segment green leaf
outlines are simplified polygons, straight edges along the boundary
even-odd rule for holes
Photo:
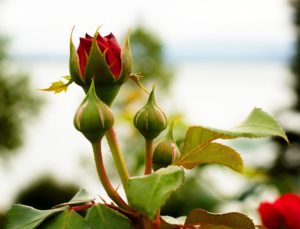
[[[177,166],[169,166],[169,167],[157,170],[155,173],[148,175],[137,177],[130,178],[127,185],[126,192],[129,204],[136,209],[141,212],[148,216],[149,218],[153,218],[162,205],[163,205],[171,194],[177,189],[181,186],[184,180],[184,173],[183,169]]]
[[[7,215],[7,219],[6,223],[5,228],[10,229],[31,229],[36,227],[40,225],[45,219],[54,214],[61,211],[65,210],[67,208],[58,208],[47,210],[38,210],[31,207],[17,204],[18,205],[13,205],[11,209],[8,211]]]
[[[189,154],[189,153],[197,148],[203,148],[207,146],[210,142],[218,138],[223,137],[221,136],[223,135],[200,126],[193,126],[188,129],[188,130],[184,140],[184,144],[182,150],[182,156]]]
[[[69,201],[65,203],[64,203],[54,206],[57,207],[69,205],[74,205],[85,204],[93,201],[95,199],[91,197],[91,196],[85,189],[81,189],[81,190],[77,192],[73,198]]]
[[[66,83],[62,82],[64,81],[58,80],[60,81],[53,82],[50,87],[43,89],[39,89],[43,91],[48,91],[56,93],[61,93],[59,92],[65,91],[66,93],[68,86],[74,81],[70,80]]]
[[[200,147],[196,148],[188,153],[186,153],[178,162],[177,160],[177,165],[180,165],[186,168],[190,169],[196,166],[197,165],[209,163],[215,163],[223,165],[229,167],[234,170],[240,173],[243,169],[243,161],[239,154],[233,149],[227,146],[223,145],[219,143],[209,143],[208,145],[204,147]]]
[[[232,212],[234,213],[218,214],[213,214],[201,209],[196,209],[191,212],[187,217],[186,221],[184,225],[187,226],[192,226],[201,225],[201,229],[255,229],[255,226],[250,218],[245,215],[238,213]]]
[[[70,210],[66,210],[48,220],[43,224],[39,227],[42,229],[68,229],[86,229],[90,228],[90,226],[86,220],[80,215],[74,211]]]
[[[72,77],[68,75],[64,76],[63,78],[68,81],[72,80]]]
[[[217,139],[232,139],[240,137],[255,138],[273,136],[278,136],[288,141],[287,136],[275,119],[260,109],[259,108],[255,108],[241,125],[229,131],[221,130],[199,126],[193,126],[188,129],[183,145],[181,158],[174,162],[174,164],[183,166],[186,168],[192,168],[197,165],[205,163],[218,163],[229,167],[238,172],[242,171],[243,163],[241,158],[238,153],[229,147],[211,142]]]
[[[100,228],[105,229],[118,229],[120,228],[125,229],[129,229],[133,228],[131,222],[128,218],[114,210],[104,205],[97,205],[89,209],[86,218],[89,223],[90,224],[92,229],[96,229]]]
[[[72,204],[79,204],[89,202],[94,199],[90,196],[90,192],[89,194],[85,189],[81,189],[81,190],[77,192],[73,198],[67,203]]]
[[[275,119],[271,116],[259,108],[255,108],[249,115],[244,122],[243,122],[238,126],[230,131],[208,128],[209,130],[221,135],[221,138],[226,139],[232,139],[240,137],[252,138],[256,138],[276,136],[282,137],[286,141],[288,142],[288,139],[284,131]]]

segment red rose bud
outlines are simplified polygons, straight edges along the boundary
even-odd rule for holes
[[[156,104],[154,94],[154,88],[153,88],[148,99],[148,101],[146,105],[137,112],[134,118],[134,124],[135,126],[139,131],[147,140],[151,140],[157,137],[166,127],[167,123],[167,119],[164,113]]]
[[[80,42],[77,51],[71,39],[70,42],[70,73],[73,80],[87,91],[90,85],[92,79],[94,79],[96,92],[99,98],[107,104],[110,105],[120,89],[121,84],[127,80],[131,74],[132,62],[131,52],[129,48],[129,40],[127,34],[122,50],[120,47],[116,39],[112,33],[103,37],[99,34],[97,30],[93,38],[87,34],[86,34],[84,38],[80,38]]]
[[[111,128],[114,122],[114,118],[112,113],[109,107],[98,98],[95,92],[94,83],[92,80],[91,86],[88,92],[86,97],[79,107],[74,117],[74,124],[75,128],[79,131],[92,143],[99,141],[103,136],[107,130]]]
[[[283,229],[281,228],[290,229],[300,229],[300,197],[294,194],[285,194],[280,197],[273,203],[261,203],[258,210],[260,214],[262,221],[263,225],[270,229]]]
[[[178,159],[180,158],[180,152],[173,137],[173,131],[174,123],[172,123],[166,135],[157,145],[153,153],[153,160],[152,158],[153,164],[153,169],[155,170],[166,167],[170,165]]]

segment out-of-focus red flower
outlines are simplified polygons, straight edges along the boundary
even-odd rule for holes
[[[263,225],[270,229],[300,229],[300,197],[294,194],[285,194],[280,197],[273,203],[269,203],[265,202],[260,205],[258,210],[260,214],[262,221]]]
[[[117,79],[118,79],[120,75],[121,69],[121,49],[114,35],[111,33],[108,35],[103,37],[98,33],[96,41],[98,46],[102,53],[105,57],[106,62],[116,80]],[[92,44],[93,38],[87,34],[86,33],[85,38],[80,38],[80,42],[79,46],[77,50],[79,61],[81,76],[84,77],[85,70],[87,59],[89,56]]]

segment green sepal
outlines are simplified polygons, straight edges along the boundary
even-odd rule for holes
[[[103,55],[97,43],[98,29],[97,29],[94,35],[91,48],[90,53],[88,57],[85,69],[84,78],[85,84],[88,85],[90,84],[92,79],[94,79],[96,85],[100,85],[102,84],[106,85],[109,84],[113,84],[117,81],[116,80],[109,67],[107,63],[106,62],[105,55],[106,51],[104,51]]]
[[[84,85],[84,83],[80,72],[79,61],[76,49],[72,40],[72,36],[74,28],[73,26],[73,28],[70,37],[70,50],[69,65],[69,69],[72,80],[79,85],[82,86]]]
[[[120,89],[121,85],[122,84],[116,83],[115,84],[99,85],[95,85],[95,90],[98,97],[105,103],[109,106],[110,106],[117,95]]]
[[[129,31],[128,31],[125,38],[124,43],[121,49],[121,71],[120,75],[117,80],[120,83],[122,83],[126,81],[130,76],[132,69],[132,56],[130,48],[129,39]]]

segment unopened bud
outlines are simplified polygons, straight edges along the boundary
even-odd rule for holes
[[[93,143],[101,139],[107,130],[111,128],[114,122],[114,118],[112,113],[109,107],[103,102],[98,98],[95,92],[94,82],[92,81],[91,85],[86,97],[77,110],[74,119],[74,124],[75,128],[83,134],[89,141]]]
[[[137,112],[134,118],[134,124],[135,126],[139,131],[147,140],[151,140],[157,137],[166,127],[167,123],[167,119],[164,113],[156,104],[154,96],[154,89],[153,89],[150,94],[147,104]]]
[[[166,167],[170,165],[175,161],[180,158],[180,152],[173,137],[173,128],[174,124],[172,123],[166,135],[158,144],[155,149],[153,153],[153,160],[152,158],[153,164],[153,169],[155,170]]]

